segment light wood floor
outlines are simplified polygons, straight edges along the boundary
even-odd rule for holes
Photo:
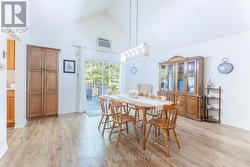
[[[138,143],[133,140],[121,143],[117,150],[114,145],[110,144],[107,135],[103,138],[97,128],[99,117],[88,118],[85,114],[75,113],[73,114],[60,115],[58,118],[51,118],[41,119],[29,122],[26,128],[15,130],[8,143],[9,148],[4,156],[0,160],[0,167],[58,167],[56,166],[68,167],[81,166],[86,167],[91,166],[95,167],[102,166],[117,166],[121,167],[140,166],[144,167],[157,166],[185,166],[189,167],[198,166],[205,166],[209,167],[216,166],[240,166],[238,167],[250,166],[250,133],[239,129],[215,124],[203,123],[181,118],[179,118],[177,132],[181,145],[181,149],[177,151],[174,143],[171,143],[172,152],[170,157],[166,157],[164,153],[150,143],[147,144],[147,151],[142,150],[142,142]]]

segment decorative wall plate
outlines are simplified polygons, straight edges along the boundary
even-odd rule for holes
[[[232,72],[233,70],[233,64],[227,62],[230,60],[227,58],[223,58],[223,63],[221,63],[218,67],[218,71],[223,74],[228,74]]]
[[[137,74],[138,70],[136,66],[132,66],[130,69],[131,74]]]

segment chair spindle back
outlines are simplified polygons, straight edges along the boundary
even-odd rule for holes
[[[113,121],[116,122],[121,122],[122,120],[123,111],[125,112],[126,109],[124,104],[122,102],[115,100],[111,100],[110,103],[110,107],[112,115]]]
[[[100,106],[102,114],[106,115],[110,114],[109,109],[108,99],[106,97],[102,96],[100,96],[99,99]]]
[[[177,104],[173,104],[171,105],[167,105],[163,106],[163,110],[164,112],[163,116],[166,120],[167,124],[168,122],[168,127],[176,127],[176,123],[178,114],[178,109],[176,105]]]

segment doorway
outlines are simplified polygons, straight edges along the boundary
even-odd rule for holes
[[[86,99],[84,108],[87,113],[93,113],[99,110],[99,106],[98,99],[99,96],[107,94],[110,92],[118,92],[120,88],[119,89],[120,69],[120,64],[108,62],[95,61],[91,60],[88,60],[84,62],[85,75],[86,95]]]
[[[15,47],[15,43],[16,43],[14,39],[10,37],[8,37],[7,42],[7,127],[9,128],[13,128],[15,125],[15,51],[16,53]]]

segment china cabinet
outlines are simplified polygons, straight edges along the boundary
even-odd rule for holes
[[[165,96],[168,98],[166,99],[173,101],[179,105],[179,115],[189,118],[201,121],[203,117],[205,104],[204,93],[204,58],[199,56],[195,57],[191,57],[185,58],[181,56],[176,56],[166,61],[159,63],[160,76],[159,81],[160,79],[158,95]]]

